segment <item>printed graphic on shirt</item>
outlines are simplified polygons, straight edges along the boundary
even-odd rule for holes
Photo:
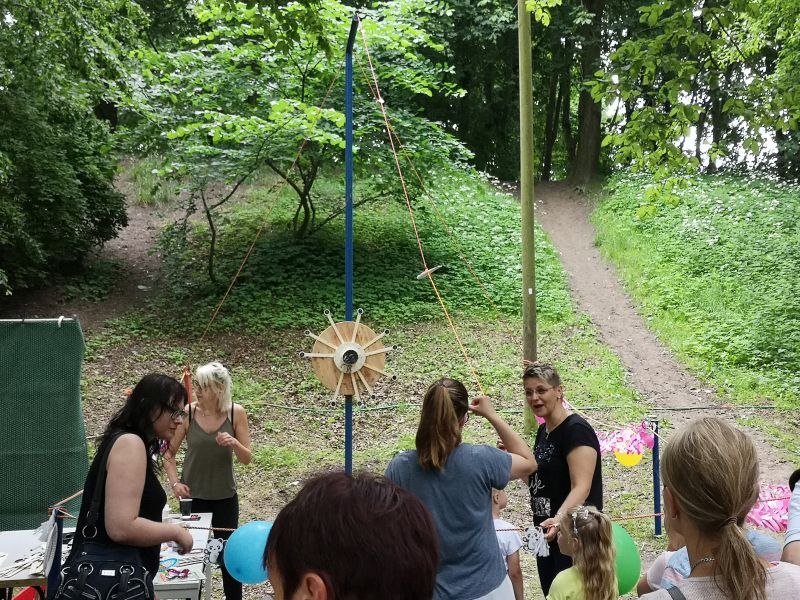
[[[547,463],[551,461],[556,448],[556,445],[546,439],[534,447],[534,453],[538,463]]]
[[[541,490],[545,487],[543,483],[539,478],[538,472],[536,473],[533,478],[529,485],[529,490],[532,497],[537,496]]]
[[[550,515],[551,506],[550,499],[545,497],[537,497],[532,499],[532,507],[533,513],[535,517],[549,517]]]
[[[535,473],[529,481],[529,489],[531,497],[531,505],[534,517],[550,517],[550,498],[544,497],[540,497],[540,494],[546,487],[543,481],[539,478],[539,474]]]

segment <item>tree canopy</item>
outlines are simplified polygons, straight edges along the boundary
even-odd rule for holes
[[[6,5],[0,12],[0,111],[4,116],[0,123],[0,276],[0,291],[37,284],[53,269],[80,261],[91,248],[113,237],[126,220],[123,197],[111,186],[117,160],[112,152],[108,128],[96,118],[93,111],[101,101],[114,97],[126,72],[119,57],[133,40],[144,16],[137,5],[121,0],[77,3],[27,0]]]
[[[768,0],[759,3],[736,0],[699,4],[683,0],[671,0],[638,7],[639,22],[624,33],[608,56],[608,66],[596,73],[597,80],[591,84],[595,97],[610,105],[619,105],[622,118],[610,124],[603,143],[613,148],[615,160],[664,175],[699,168],[711,171],[743,165],[773,170],[783,176],[797,176],[800,165],[796,133],[800,108],[800,82],[797,68],[800,55],[800,3]]]
[[[295,229],[302,237],[319,226],[317,211],[320,200],[326,205],[322,224],[342,210],[342,198],[316,193],[313,186],[321,169],[333,168],[342,161],[344,144],[343,127],[344,64],[343,49],[353,12],[337,0],[321,0],[318,7],[322,30],[299,31],[294,44],[287,44],[269,34],[278,25],[273,14],[258,7],[215,0],[204,0],[193,8],[203,30],[185,39],[181,48],[166,53],[143,47],[132,53],[139,76],[129,104],[143,117],[136,126],[134,140],[137,148],[165,156],[163,173],[186,181],[192,196],[191,213],[195,202],[205,211],[214,240],[213,211],[231,197],[228,191],[210,198],[209,185],[222,180],[235,187],[259,168],[268,168],[281,177],[296,193],[298,200]],[[396,185],[386,189],[395,165],[382,110],[388,109],[394,141],[415,163],[432,165],[467,159],[470,154],[439,126],[415,114],[414,97],[459,94],[457,87],[445,81],[446,67],[423,56],[423,50],[440,51],[441,47],[423,28],[429,17],[425,1],[404,0],[379,5],[374,10],[361,10],[363,40],[358,40],[356,71],[355,150],[359,172],[369,174],[367,185],[360,189],[361,201],[398,190]],[[213,264],[209,262],[209,274],[213,277]]]
[[[112,185],[121,153],[158,157],[157,178],[172,178],[185,189],[187,214],[201,209],[208,220],[213,257],[216,212],[249,177],[263,169],[276,173],[297,196],[296,235],[310,235],[342,212],[341,190],[314,188],[320,173],[342,169],[343,47],[355,8],[342,0],[92,0],[16,0],[0,8],[0,148],[0,291],[34,285],[65,265],[77,264],[96,246],[113,237],[126,220],[124,202]],[[800,177],[800,0],[716,0],[698,3],[685,0],[526,0],[533,22],[535,164],[528,166],[541,179],[568,178],[579,185],[618,169],[649,171],[658,185],[645,193],[651,213],[660,198],[676,202],[680,174],[700,170],[759,170],[787,178]],[[363,183],[357,187],[357,202],[399,193],[391,142],[416,165],[469,164],[502,179],[516,179],[519,171],[517,25],[514,7],[498,0],[394,0],[358,3],[362,21],[356,52],[355,164]],[[414,176],[406,180],[412,200],[425,183]]]

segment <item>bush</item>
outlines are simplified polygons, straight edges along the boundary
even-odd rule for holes
[[[9,293],[14,289],[29,287],[41,283],[49,274],[81,261],[90,249],[114,237],[126,221],[124,197],[112,188],[116,162],[110,152],[109,133],[87,107],[68,98],[50,99],[29,95],[19,89],[7,89],[0,96],[0,153],[6,159],[0,182],[0,290]]]
[[[729,176],[695,177],[676,196],[675,201],[644,213],[640,209],[648,203],[641,192],[645,182],[640,178],[621,175],[611,182],[611,193],[595,214],[601,247],[621,267],[626,283],[642,306],[657,332],[697,370],[742,400],[766,396],[788,400],[797,396],[800,368],[800,240],[800,187],[762,179]]]

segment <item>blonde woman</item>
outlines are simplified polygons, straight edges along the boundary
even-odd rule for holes
[[[612,536],[611,522],[607,516],[592,506],[578,506],[569,509],[560,517],[557,528],[557,541],[560,551],[573,559],[573,566],[557,574],[550,588],[547,600],[615,600],[619,597],[618,586],[615,570],[615,551]]]
[[[440,561],[433,598],[437,600],[514,600],[514,591],[498,547],[491,506],[491,488],[503,489],[510,480],[529,476],[535,467],[535,461],[528,446],[495,411],[489,398],[483,396],[475,398],[470,405],[467,391],[460,381],[444,378],[431,385],[425,394],[416,439],[416,450],[401,453],[390,462],[386,472],[387,478],[416,495],[432,514],[440,542]],[[472,445],[461,442],[462,429],[467,422],[470,412],[486,418],[496,431],[507,451],[486,445]]]
[[[213,514],[212,527],[235,529],[238,525],[239,506],[233,467],[234,455],[241,464],[249,464],[251,460],[251,440],[247,414],[242,406],[232,402],[231,378],[227,369],[220,362],[212,362],[198,368],[196,372],[196,401],[187,406],[186,415],[171,442],[164,463],[174,495],[178,498],[192,498],[192,512],[209,512]],[[221,561],[225,600],[242,600],[242,584],[232,578]],[[187,444],[182,475],[179,480],[175,458],[185,437]],[[223,533],[219,536],[226,539],[231,533]]]
[[[754,444],[746,434],[720,418],[709,417],[696,420],[669,440],[662,459],[662,474],[664,486],[664,509],[670,528],[684,537],[690,562],[689,576],[669,590],[661,590],[641,597],[652,600],[673,598],[691,600],[751,600],[794,599],[800,584],[800,567],[782,562],[767,562],[759,558],[747,538],[743,527],[745,518],[758,497],[759,466]]]

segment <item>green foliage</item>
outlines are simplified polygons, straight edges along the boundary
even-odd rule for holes
[[[174,201],[180,190],[179,184],[174,178],[166,177],[162,174],[164,166],[164,158],[157,156],[150,156],[135,161],[129,168],[130,175],[136,194],[137,201],[143,205],[158,205]]]
[[[428,117],[443,124],[474,153],[473,165],[504,180],[516,180],[519,160],[518,103],[516,12],[514,4],[497,0],[445,0],[430,3],[438,11],[429,24],[430,30],[445,43],[443,50],[435,54],[439,60],[452,65],[451,80],[464,90],[464,94],[418,99]]]
[[[0,290],[9,293],[14,288],[22,288],[42,282],[49,274],[82,259],[91,248],[111,238],[125,222],[124,199],[111,188],[115,167],[107,129],[97,121],[91,109],[100,101],[112,97],[125,72],[117,57],[122,41],[131,39],[143,17],[135,4],[118,0],[106,0],[74,6],[40,0],[23,0],[3,8],[0,24],[0,160]]]
[[[787,138],[797,127],[800,116],[800,81],[796,67],[800,62],[800,3],[771,0],[760,2],[729,0],[702,5],[686,0],[665,1],[638,7],[640,24],[632,26],[609,55],[609,68],[595,73],[596,80],[588,84],[595,97],[615,106],[624,117],[612,123],[602,144],[616,148],[615,161],[656,173],[657,181],[670,172],[691,172],[702,166],[712,171],[719,167],[744,164],[776,169],[782,175],[788,175],[800,162],[800,156]]]
[[[527,11],[532,13],[534,20],[541,23],[545,26],[549,26],[551,19],[551,15],[549,9],[562,4],[561,0],[526,0],[526,7]]]
[[[106,131],[86,108],[75,104],[47,105],[42,99],[14,89],[0,95],[0,113],[13,116],[0,122],[0,151],[14,158],[11,173],[0,185],[0,270],[7,279],[5,290],[28,287],[42,282],[51,273],[80,260],[94,247],[113,237],[126,220],[124,198],[112,188],[115,161],[108,151]]]
[[[680,203],[642,214],[642,178],[619,176],[612,181],[610,194],[595,214],[602,250],[621,266],[626,283],[643,308],[655,330],[694,368],[740,401],[763,397],[790,404],[798,400],[800,361],[800,261],[796,248],[800,247],[800,190],[795,186],[764,180],[730,177],[698,177],[688,180],[686,189],[675,191]]]
[[[95,302],[106,299],[123,275],[123,268],[119,261],[113,260],[98,259],[88,266],[85,272],[75,278],[70,279],[64,287],[64,297],[65,301],[76,299]]]
[[[322,310],[329,307],[335,315],[343,316],[343,239],[339,228],[326,228],[310,238],[298,240],[291,235],[292,202],[286,196],[276,199],[262,191],[253,191],[248,201],[229,208],[220,219],[219,269],[227,281],[236,272],[260,225],[268,223],[218,318],[215,328],[235,327],[252,331],[312,324],[321,320]],[[419,200],[415,215],[428,266],[443,266],[434,276],[448,309],[456,315],[513,316],[519,315],[521,292],[519,203],[460,171],[442,172],[432,182],[436,191],[432,199]],[[407,210],[395,198],[386,198],[373,208],[361,207],[355,214],[355,305],[367,308],[371,321],[393,324],[440,318],[441,310],[427,280],[415,277],[423,269]],[[200,224],[191,225],[188,246],[170,245],[174,240],[167,235],[165,253],[169,263],[170,294],[166,308],[180,306],[191,297],[195,310],[187,327],[203,327],[196,314],[210,315],[222,291],[208,283],[197,268],[208,244],[207,228]],[[542,319],[556,322],[571,312],[569,296],[563,283],[563,273],[553,249],[539,229],[537,244],[538,311]],[[464,256],[481,283],[474,279],[460,258]],[[169,318],[188,319],[184,311]]]
[[[140,122],[132,142],[141,150],[162,152],[168,162],[160,174],[185,177],[194,202],[200,201],[212,228],[214,210],[230,198],[228,190],[217,195],[209,188],[213,181],[237,186],[258,170],[267,167],[284,180],[297,196],[293,226],[299,237],[314,230],[319,206],[330,213],[331,199],[317,193],[314,187],[319,171],[341,162],[344,145],[341,100],[344,94],[342,59],[328,56],[329,48],[339,48],[347,38],[353,10],[336,0],[318,2],[320,31],[297,30],[295,44],[274,35],[281,18],[260,3],[237,3],[220,0],[198,2],[193,10],[204,31],[186,39],[180,49],[166,54],[141,48],[131,54],[142,76],[141,86],[129,100],[131,107],[149,117]],[[447,66],[429,61],[421,52],[440,47],[424,30],[427,8],[422,0],[403,0],[364,10],[361,28],[371,56],[366,56],[360,37],[356,48],[355,151],[359,171],[373,175],[376,186],[395,170],[381,108],[387,107],[396,143],[401,142],[404,152],[420,164],[443,164],[464,159],[469,154],[437,125],[417,116],[412,100],[419,95],[450,94],[457,91],[441,80]],[[382,95],[389,103],[375,101],[371,70],[374,66]],[[306,10],[294,3],[284,9],[289,12]]]

